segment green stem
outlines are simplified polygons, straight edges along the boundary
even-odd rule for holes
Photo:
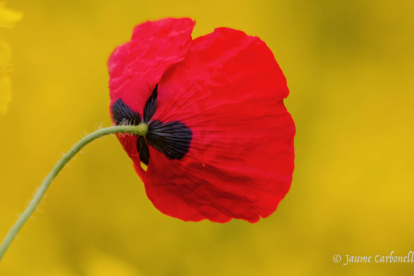
[[[147,133],[148,128],[146,124],[142,123],[136,126],[134,125],[130,126],[128,125],[114,126],[98,130],[88,135],[81,140],[70,149],[55,166],[40,186],[35,195],[24,212],[20,216],[3,241],[0,247],[0,261],[13,240],[19,231],[31,215],[34,212],[49,186],[62,169],[72,158],[79,151],[87,144],[96,139],[106,135],[118,133],[125,133],[143,135]]]

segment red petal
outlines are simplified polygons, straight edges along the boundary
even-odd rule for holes
[[[111,101],[111,106],[116,100],[120,98],[131,108],[142,115],[143,108],[154,87],[160,80],[166,70],[176,63],[184,59],[192,40],[191,35],[195,22],[189,18],[179,19],[168,18],[152,22],[146,22],[135,27],[132,37],[130,42],[124,44],[115,49],[108,61],[108,69],[110,76],[109,84]]]
[[[182,160],[170,160],[150,145],[150,159],[147,173],[137,166],[135,167],[145,184],[147,195],[156,207],[165,214],[185,220],[197,221],[203,219],[224,223],[232,218],[238,218],[253,222],[270,215],[289,190],[292,178],[294,155],[293,140],[295,133],[294,123],[282,100],[289,94],[285,78],[272,53],[265,43],[258,38],[248,36],[242,32],[221,27],[213,33],[197,39],[193,41],[185,59],[166,72],[158,86],[158,100],[156,112],[153,119],[165,122],[179,121],[187,125],[193,133],[190,150]]]

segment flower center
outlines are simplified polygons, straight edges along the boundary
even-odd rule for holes
[[[149,145],[156,149],[169,159],[171,160],[175,159],[180,160],[188,153],[193,135],[191,129],[183,123],[178,121],[168,122],[162,122],[158,120],[151,120],[155,113],[157,104],[158,88],[157,84],[148,100],[144,108],[143,121],[140,114],[134,111],[119,98],[112,106],[112,113],[113,121],[118,125],[135,125],[144,124],[148,126],[148,129],[145,135],[139,136],[137,140],[137,149],[141,162],[148,166],[149,164],[150,154]]]

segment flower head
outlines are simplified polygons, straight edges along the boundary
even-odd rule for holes
[[[146,136],[118,135],[121,144],[134,163],[135,168],[144,183],[147,195],[154,205],[163,213],[187,221],[196,221],[207,219],[217,222],[226,222],[233,218],[254,222],[273,213],[290,188],[292,179],[294,155],[293,140],[295,133],[294,123],[283,102],[289,92],[285,78],[272,53],[263,41],[239,31],[227,28],[218,28],[212,33],[192,40],[191,35],[195,22],[190,19],[173,19],[169,18],[136,26],[130,41],[116,48],[108,60],[111,116],[114,124],[138,124],[143,122],[149,126]]]

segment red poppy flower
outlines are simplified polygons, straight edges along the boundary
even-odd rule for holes
[[[157,21],[144,23],[135,27],[131,40],[115,49],[108,61],[110,78],[111,116],[114,124],[137,124],[144,122],[149,126],[146,136],[118,135],[121,144],[134,163],[137,172],[143,181],[149,199],[162,213],[187,221],[196,221],[207,219],[216,222],[226,222],[233,218],[254,222],[273,213],[290,188],[292,179],[294,155],[293,140],[295,133],[294,123],[283,102],[288,95],[286,80],[272,53],[263,41],[239,31],[227,28],[218,28],[212,33],[192,40],[191,35],[195,22],[190,19],[165,19]],[[142,168],[141,163],[147,164],[147,171]]]

